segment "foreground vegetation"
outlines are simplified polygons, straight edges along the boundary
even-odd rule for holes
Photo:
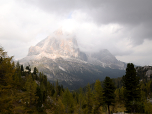
[[[7,57],[6,51],[5,53],[1,47],[0,50],[0,114],[10,114],[14,113],[15,114],[23,113],[47,114],[63,114],[67,113],[78,114],[101,114],[108,112],[108,113],[117,112],[124,112],[143,113],[152,114],[152,105],[149,100],[152,96],[152,81],[144,82],[139,82],[139,78],[136,76],[136,72],[133,64],[127,64],[126,75],[120,78],[114,80],[107,76],[102,83],[97,79],[94,86],[87,85],[86,89],[81,88],[77,91],[69,91],[68,88],[64,90],[63,86],[58,84],[57,80],[55,84],[51,84],[47,79],[47,76],[37,70],[36,66],[31,73],[30,66],[26,66],[24,70],[24,66],[19,64],[19,61],[15,64],[12,59],[12,57]]]

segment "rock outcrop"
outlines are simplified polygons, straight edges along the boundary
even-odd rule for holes
[[[29,50],[28,55],[24,58],[20,60],[20,63],[25,65],[23,66],[27,66],[29,63],[33,70],[33,67],[37,67],[40,71],[47,75],[49,80],[51,81],[55,81],[58,79],[59,83],[62,83],[65,87],[69,87],[70,89],[74,89],[84,86],[88,83],[92,83],[97,79],[103,80],[105,76],[115,77],[119,77],[123,75],[125,71],[124,72],[125,67],[125,63],[118,61],[108,50],[104,49],[97,53],[88,53],[82,52],[79,48],[77,41],[74,35],[62,31],[62,27],[40,42],[35,46],[30,47]],[[70,84],[74,86],[72,87],[70,88]]]

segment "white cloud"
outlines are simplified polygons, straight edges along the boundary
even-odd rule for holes
[[[118,1],[119,2],[97,0],[96,2],[84,0],[85,1],[78,0],[73,2],[70,0],[57,1],[39,0],[24,0],[20,1],[14,0],[0,0],[0,43],[10,55],[14,55],[18,59],[26,56],[29,47],[35,45],[40,41],[45,38],[57,29],[62,26],[66,31],[73,32],[76,34],[80,48],[84,51],[97,51],[101,49],[106,48],[119,59],[126,62],[134,62],[137,64],[143,64],[141,65],[152,63],[150,52],[152,48],[150,44],[152,36],[151,22],[151,8],[150,1],[144,2],[139,0],[138,4],[139,6],[137,8],[137,2],[132,0],[132,5],[129,1],[124,2]],[[143,7],[143,3],[146,5]]]
[[[116,55],[117,59],[128,62],[132,62],[138,65],[152,65],[152,61],[151,59],[152,55],[151,51],[152,53],[152,49],[151,47],[152,41],[150,40],[144,40],[144,43],[135,47],[129,48],[132,52],[133,50],[133,53],[123,56],[117,56]]]

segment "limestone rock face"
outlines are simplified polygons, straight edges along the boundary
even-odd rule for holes
[[[68,87],[70,89],[77,89],[86,85],[89,83],[94,83],[96,79],[102,80],[107,76],[114,78],[119,77],[124,75],[125,63],[122,62],[117,60],[108,50],[104,49],[98,52],[94,53],[88,53],[82,52],[79,48],[77,41],[74,35],[64,31],[60,28],[43,40],[34,46],[30,47],[29,50],[28,55],[24,58],[20,60],[20,63],[24,65],[25,66],[29,64],[32,70],[35,66],[36,67],[42,72],[47,75],[49,81],[53,82],[57,80],[58,78],[59,83],[64,85],[64,87]]]
[[[77,42],[74,36],[70,34],[64,33],[63,34],[62,29],[60,29],[56,31],[51,35],[47,37],[47,38],[40,42],[35,46],[30,47],[28,54],[28,56],[39,55],[41,55],[41,59],[43,57],[51,58],[49,59],[55,59],[60,57],[65,58],[76,58],[84,60],[87,60],[86,54],[82,52],[79,50]]]

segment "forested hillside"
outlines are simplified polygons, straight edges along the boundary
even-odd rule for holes
[[[147,82],[152,79],[152,66],[142,66],[144,67],[139,66],[137,67],[136,68],[137,75],[140,79],[141,80],[145,82]]]
[[[34,114],[63,114],[67,113],[78,114],[99,114],[109,112],[107,113],[118,112],[125,112],[123,111],[130,112],[145,113],[152,114],[152,104],[150,103],[150,99],[152,96],[152,81],[143,82],[145,81],[139,81],[139,77],[136,76],[136,71],[133,64],[127,64],[126,74],[122,78],[114,79],[109,78],[111,77],[106,77],[102,83],[98,79],[92,87],[88,84],[85,91],[81,88],[77,91],[69,91],[69,89],[62,86],[58,84],[57,80],[55,84],[51,83],[47,80],[47,76],[40,72],[39,72],[37,68],[31,69],[30,66],[24,66],[19,64],[19,61],[15,64],[12,59],[12,57],[8,57],[6,52],[0,47],[0,114],[20,114],[18,113],[25,114],[29,113]]]

